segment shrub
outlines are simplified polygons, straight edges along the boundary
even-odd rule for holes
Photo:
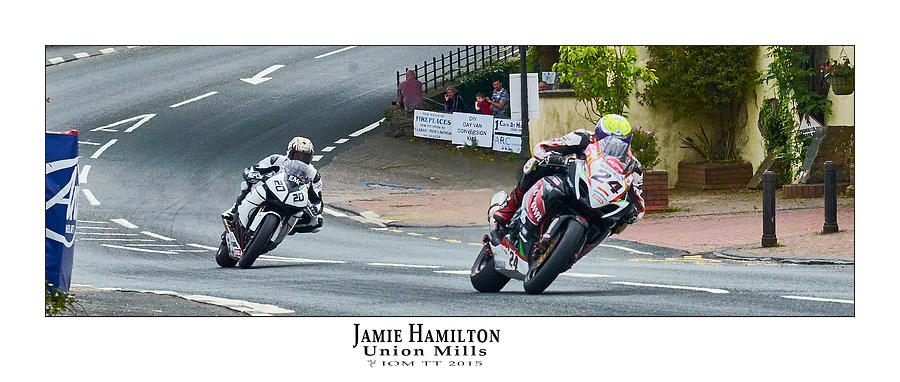
[[[643,129],[639,126],[635,126],[631,144],[632,152],[645,169],[649,170],[654,168],[659,162],[659,149],[656,136],[652,131]]]
[[[520,70],[518,56],[515,55],[516,59],[510,59],[493,62],[486,66],[461,75],[460,74],[458,86],[456,86],[457,92],[463,95],[464,99],[467,104],[474,103],[474,97],[476,93],[481,92],[489,96],[493,89],[492,85],[494,81],[499,79],[505,89],[509,89],[509,73],[519,73]]]

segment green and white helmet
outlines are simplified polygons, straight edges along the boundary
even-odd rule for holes
[[[606,114],[599,120],[596,126],[595,139],[598,141],[606,137],[611,136],[618,138],[626,143],[630,144],[632,137],[632,128],[626,118],[617,114]]]

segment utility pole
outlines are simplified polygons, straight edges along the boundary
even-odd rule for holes
[[[521,86],[522,124],[521,145],[520,158],[531,158],[528,122],[528,110],[527,87],[527,66],[526,64],[527,46],[519,46],[520,60]]]

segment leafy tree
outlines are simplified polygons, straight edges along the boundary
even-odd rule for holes
[[[657,80],[653,70],[635,64],[638,58],[636,49],[631,46],[560,46],[559,51],[560,61],[553,65],[553,69],[560,73],[560,81],[571,86],[575,93],[575,98],[586,106],[587,111],[584,117],[592,122],[597,122],[602,115],[613,113],[627,116],[627,109],[630,105],[630,98],[639,80],[653,85]]]

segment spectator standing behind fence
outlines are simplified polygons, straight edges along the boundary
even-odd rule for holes
[[[449,113],[456,112],[466,112],[465,105],[461,95],[457,93],[454,88],[448,88],[444,96],[445,102],[444,108],[445,112]]]
[[[491,106],[492,112],[495,118],[510,118],[509,107],[510,96],[508,91],[504,89],[499,79],[493,82],[494,90],[491,97],[488,101]]]
[[[492,114],[490,103],[486,99],[483,94],[479,92],[480,93],[476,93],[476,98],[475,109],[477,113],[488,115]]]
[[[415,72],[412,70],[406,70],[406,80],[400,83],[398,89],[398,95],[397,104],[404,107],[409,111],[421,107],[423,103],[422,88],[422,82],[417,80]]]
[[[541,81],[538,83],[539,89],[539,91],[551,90],[549,84],[545,81]]]

